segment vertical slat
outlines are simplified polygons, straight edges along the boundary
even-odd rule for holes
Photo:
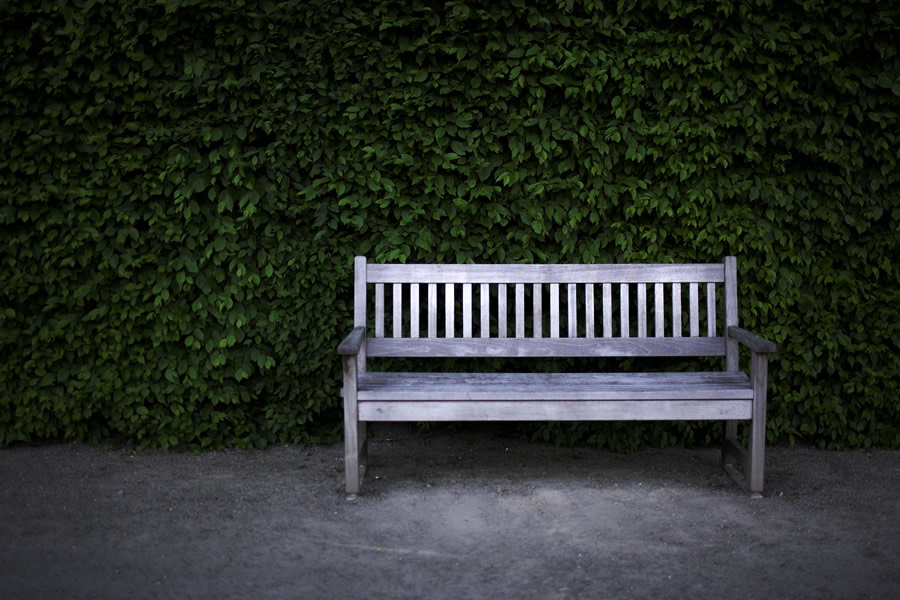
[[[550,338],[559,338],[559,284],[550,284]]]
[[[437,284],[431,283],[428,286],[428,338],[437,338]]]
[[[665,334],[664,329],[664,284],[660,283],[655,283],[654,288],[655,316],[655,337],[664,337]]]
[[[647,336],[647,308],[646,285],[645,283],[639,283],[637,286],[637,300],[638,322],[638,337],[642,338]]]
[[[715,291],[715,283],[707,283],[707,335],[710,337],[716,337],[716,314]]]
[[[410,337],[417,338],[420,336],[419,300],[419,284],[414,283],[410,285]]]
[[[672,283],[672,310],[673,332],[673,337],[682,337],[682,324],[681,301],[681,283]]]
[[[480,334],[482,338],[486,338],[490,337],[490,301],[489,284],[480,284]]]
[[[354,327],[360,327],[367,328],[367,261],[366,257],[358,256],[354,258]],[[366,346],[364,343],[357,358],[357,368],[358,372],[366,372]]]
[[[577,285],[570,283],[567,287],[567,313],[568,317],[567,321],[568,331],[568,337],[573,338],[577,337]]]
[[[375,337],[380,338],[384,338],[385,320],[385,311],[384,284],[375,284]]]
[[[354,260],[354,327],[366,327],[366,279],[367,261],[366,257],[357,256]]]
[[[585,333],[586,337],[591,338],[595,337],[595,316],[594,293],[594,284],[590,283],[585,284]]]
[[[392,301],[393,308],[392,311],[392,334],[394,338],[398,338],[402,337],[402,284],[396,283],[393,284]]]
[[[689,284],[689,310],[690,336],[695,337],[699,336],[699,296],[698,283],[693,282]]]
[[[498,284],[498,337],[503,338],[507,337],[507,284]]]
[[[736,258],[732,256],[727,256],[724,261],[725,269],[724,295],[725,303],[725,315],[724,332],[726,339],[726,371],[739,371],[738,341],[727,335],[728,327],[739,325],[738,316],[737,293],[737,279]]]
[[[625,283],[620,283],[620,336],[624,338],[630,337],[630,325],[629,302],[629,285]]]
[[[519,283],[515,285],[515,338],[525,338],[525,303],[524,284]]]
[[[542,288],[541,284],[533,284],[533,320],[534,338],[541,338],[543,334],[542,329]]]
[[[451,338],[455,337],[455,284],[449,283],[445,285],[445,338]]]
[[[611,284],[607,283],[603,283],[603,337],[612,337],[612,299]]]
[[[466,283],[462,285],[463,300],[463,338],[472,338],[472,283]]]

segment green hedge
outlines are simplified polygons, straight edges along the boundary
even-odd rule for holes
[[[25,0],[0,6],[0,224],[3,250],[0,268],[0,445],[49,437],[94,441],[112,436],[149,446],[210,447],[308,441],[340,433],[336,344],[351,324],[351,256],[364,253],[377,261],[456,262],[719,261],[726,253],[740,256],[742,323],[781,344],[771,370],[770,440],[806,440],[826,447],[899,446],[900,204],[896,151],[900,100],[899,5],[887,2],[556,2],[528,0],[423,2],[169,0],[124,2]],[[534,430],[555,442],[627,446],[707,441],[716,430],[702,424],[550,426]]]

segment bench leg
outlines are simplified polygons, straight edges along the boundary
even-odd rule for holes
[[[751,373],[754,395],[748,457],[747,476],[750,492],[762,492],[764,484],[764,466],[766,434],[766,390],[768,360],[766,354],[752,353]]]
[[[364,476],[366,468],[368,464],[368,452],[367,429],[367,422],[358,422],[358,429],[359,443],[358,458],[360,467],[362,472],[362,476]]]
[[[725,421],[724,426],[722,454],[722,463],[727,472],[743,487],[753,493],[761,493],[764,488],[764,473],[766,430],[766,405],[767,355],[754,353],[752,359],[752,382],[754,394],[750,425],[749,448],[745,449],[737,437],[737,421]],[[740,465],[743,475],[735,469],[735,464]]]
[[[742,450],[737,437],[737,429],[738,421],[728,420],[723,422],[722,451],[722,461],[723,465],[728,464],[735,464],[734,461],[736,460],[740,461],[741,457],[737,450]]]
[[[357,392],[357,362],[355,357],[344,357],[344,443],[345,457],[344,464],[346,493],[350,496],[355,496],[360,493],[361,483],[361,469],[360,459],[361,441],[365,442],[365,423],[360,423],[358,417]]]

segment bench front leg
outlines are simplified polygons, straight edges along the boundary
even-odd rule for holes
[[[753,389],[753,401],[748,454],[747,476],[750,492],[762,492],[764,484],[764,470],[766,435],[767,374],[768,370],[768,353],[753,352],[751,359],[751,377]]]
[[[724,422],[722,461],[727,471],[750,492],[761,493],[764,487],[764,471],[765,455],[768,353],[752,352],[750,377],[753,392],[748,449],[744,448],[737,436],[738,421],[730,420]],[[734,464],[740,465],[743,476],[734,470]]]
[[[344,407],[344,433],[345,459],[344,463],[346,494],[354,496],[360,492],[361,485],[360,460],[360,440],[365,438],[364,428],[360,439],[360,424],[358,417],[357,387],[358,375],[357,357],[353,355],[346,355],[342,357],[343,367],[344,389],[343,403]]]

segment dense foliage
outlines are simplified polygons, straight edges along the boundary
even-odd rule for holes
[[[153,446],[212,447],[306,440],[339,429],[337,341],[350,329],[351,256],[364,253],[377,261],[452,262],[719,261],[726,253],[739,255],[743,324],[781,344],[771,369],[770,440],[805,440],[829,447],[900,446],[900,264],[897,135],[900,130],[900,6],[893,2],[563,1],[398,1],[23,0],[0,5],[0,245],[0,445],[51,437],[96,440],[109,436]],[[684,424],[543,426],[537,433],[558,441],[628,446],[704,441],[712,429]]]

